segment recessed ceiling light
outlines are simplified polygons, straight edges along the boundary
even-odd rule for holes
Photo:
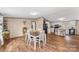
[[[30,12],[30,15],[37,15],[39,13],[37,12]]]

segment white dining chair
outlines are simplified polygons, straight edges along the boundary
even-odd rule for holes
[[[27,41],[27,45],[31,44],[31,32],[30,34],[31,30],[27,30],[26,36],[25,39]]]
[[[40,41],[44,42],[43,43],[44,46],[46,43],[46,35],[44,31],[40,31]]]
[[[37,36],[33,36],[34,46],[35,51],[36,49],[36,45],[38,41],[39,47],[40,49],[41,46],[41,40],[43,44],[44,47],[46,43],[46,36],[44,32],[45,31],[40,31],[39,35]]]
[[[46,43],[46,36],[44,32],[45,31],[41,31],[40,30],[39,35],[35,36],[31,35],[31,31],[29,31],[31,30],[27,31],[27,44],[30,45],[31,45],[32,41],[33,42],[34,50],[36,50],[37,41],[39,45],[39,48],[41,44],[40,44],[42,40],[44,46]]]

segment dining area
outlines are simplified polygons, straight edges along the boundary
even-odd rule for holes
[[[47,38],[44,30],[27,30],[27,33],[25,33],[25,40],[28,46],[33,46],[33,49],[36,50],[38,46],[40,48],[45,46],[46,44]]]

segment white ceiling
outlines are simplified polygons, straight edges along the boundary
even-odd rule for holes
[[[52,21],[58,21],[58,19],[63,18],[65,18],[65,20],[79,20],[79,7],[68,7],[70,8],[66,8],[63,10],[58,11],[60,12],[56,12],[46,17],[48,19]]]
[[[11,17],[21,17],[25,18],[34,17],[39,17],[49,15],[53,13],[61,10],[65,8],[57,8],[53,7],[55,8],[43,7],[2,7],[4,8],[0,8],[0,12],[4,15],[2,16]],[[34,16],[30,15],[30,12],[35,12],[40,13],[38,15]]]
[[[71,8],[72,7],[1,7],[0,9],[0,13],[5,17],[14,17],[27,18],[31,18],[44,17],[51,21],[56,20],[59,18],[65,17],[65,18],[69,20],[72,19],[79,19],[79,8],[75,7]],[[36,12],[39,14],[35,15],[30,15],[31,12]]]

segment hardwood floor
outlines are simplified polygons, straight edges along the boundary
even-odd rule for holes
[[[52,33],[51,32],[48,36],[47,42],[46,46],[39,48],[38,45],[36,50],[33,49],[33,46],[28,46],[24,40],[23,38],[19,38],[13,39],[12,40],[10,43],[6,44],[3,44],[5,45],[1,47],[0,50],[0,51],[5,52],[78,52],[79,50],[79,36],[64,36],[66,37],[57,36]]]

